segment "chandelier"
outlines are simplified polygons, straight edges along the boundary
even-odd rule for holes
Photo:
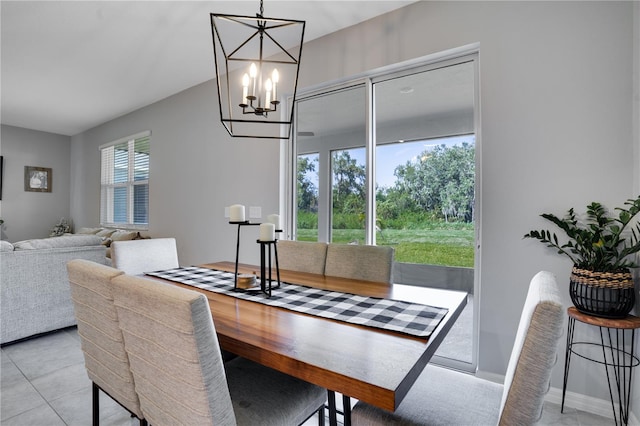
[[[236,137],[266,138],[273,139],[289,139],[293,117],[293,108],[296,92],[305,26],[305,21],[263,17],[263,1],[261,0],[259,13],[254,17],[210,13],[217,81],[218,97],[221,121],[231,136]],[[290,97],[291,101],[288,109],[282,107],[281,103]]]

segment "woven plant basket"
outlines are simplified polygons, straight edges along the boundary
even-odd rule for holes
[[[625,318],[633,307],[635,302],[635,290],[631,273],[628,269],[615,272],[601,272],[578,268],[574,266],[570,278],[570,295],[573,303],[578,310],[588,314],[606,318]]]

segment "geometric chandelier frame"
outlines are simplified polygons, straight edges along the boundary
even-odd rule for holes
[[[220,115],[220,120],[231,136],[240,137],[275,139],[288,139],[290,135],[304,37],[305,21],[264,17],[262,0],[256,17],[210,13]],[[292,97],[293,101],[286,116],[281,105],[288,97]]]

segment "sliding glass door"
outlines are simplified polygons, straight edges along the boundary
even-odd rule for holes
[[[476,330],[473,297],[476,288],[475,269],[477,262],[477,178],[479,171],[477,154],[477,63],[475,55],[458,59],[395,70],[391,73],[372,76],[361,81],[300,96],[297,102],[292,164],[295,168],[293,226],[291,231],[294,239],[350,244],[372,244],[392,246],[395,250],[394,282],[421,285],[460,290],[469,293],[469,307],[437,354],[443,363],[467,369],[475,367]]]

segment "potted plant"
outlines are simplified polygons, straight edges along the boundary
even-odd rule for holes
[[[634,306],[635,292],[630,268],[639,267],[633,258],[634,254],[640,252],[640,223],[633,220],[640,211],[640,196],[625,202],[623,207],[616,208],[613,216],[601,203],[593,202],[587,206],[586,216],[581,221],[576,215],[573,208],[569,209],[566,215],[562,218],[547,213],[540,215],[553,223],[565,233],[569,241],[561,242],[555,233],[545,230],[533,230],[526,234],[523,238],[534,238],[570,258],[574,265],[570,278],[570,294],[572,301],[578,310],[593,315],[610,318],[624,318]]]

